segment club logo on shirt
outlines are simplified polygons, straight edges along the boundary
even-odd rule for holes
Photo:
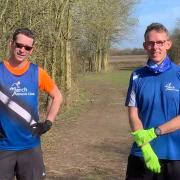
[[[179,89],[177,89],[172,83],[168,83],[164,86],[166,91],[179,91]]]
[[[22,82],[18,81],[14,83],[13,83],[10,88],[10,92],[12,93],[12,96],[28,96],[26,95],[30,96],[35,95],[35,93],[29,92],[27,88],[26,87],[22,87],[21,84],[21,83]]]

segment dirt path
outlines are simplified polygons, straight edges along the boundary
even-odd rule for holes
[[[124,107],[124,90],[109,83],[91,82],[82,82],[84,88],[91,92],[92,96],[90,102],[77,119],[62,121],[56,121],[56,123],[52,130],[46,135],[49,139],[48,145],[43,146],[45,160],[46,164],[47,174],[48,175],[47,179],[68,180],[120,180],[124,179],[127,159],[131,139],[129,135],[129,129],[126,111]],[[46,143],[47,145],[47,140],[45,136]]]

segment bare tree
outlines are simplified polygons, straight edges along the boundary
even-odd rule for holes
[[[80,46],[82,51],[80,53],[90,51],[86,55],[88,60],[90,58],[94,65],[94,70],[99,72],[103,70],[104,71],[108,71],[108,64],[109,52],[110,46],[112,41],[122,38],[127,31],[131,26],[135,24],[135,19],[131,17],[130,13],[133,7],[137,2],[134,0],[126,0],[128,1],[120,0],[115,0],[111,1],[105,0],[85,0],[83,1],[79,0],[77,4],[78,8],[76,8],[77,13],[80,17],[78,18],[80,23],[79,28],[79,32],[81,32],[79,37],[79,41],[78,46]]]
[[[180,19],[178,19],[177,22],[176,28],[174,30],[171,37],[173,41],[173,46],[170,51],[169,54],[174,62],[178,64],[180,63]]]
[[[134,24],[134,20],[131,16],[131,11],[136,2],[136,0],[70,0],[15,0],[1,0],[0,9],[0,35],[1,39],[0,44],[0,54],[2,58],[7,57],[7,42],[10,37],[9,36],[16,28],[23,27],[27,27],[33,30],[37,36],[37,41],[35,45],[35,52],[31,59],[33,61],[44,67],[52,76],[57,83],[68,95],[67,97],[70,97],[73,83],[73,74],[76,67],[81,66],[78,64],[84,64],[84,72],[87,68],[99,72],[108,70],[109,49],[112,41],[123,37],[128,28]],[[74,62],[79,59],[84,60],[82,61]]]

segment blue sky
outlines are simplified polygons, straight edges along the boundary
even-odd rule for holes
[[[163,24],[167,27],[170,32],[172,32],[176,25],[177,21],[177,19],[180,19],[180,0],[139,0],[140,2],[136,5],[133,16],[134,14],[138,19],[138,23],[133,29],[131,33],[129,34],[128,39],[118,43],[120,44],[117,46],[120,48],[142,48],[142,44],[144,40],[143,38],[144,32],[147,26],[153,22],[159,22]]]

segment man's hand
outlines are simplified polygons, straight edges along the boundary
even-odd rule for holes
[[[141,146],[146,144],[147,143],[148,143],[157,137],[154,131],[154,128],[150,128],[152,129],[144,130],[145,129],[138,130],[130,134],[134,135],[133,136],[134,140],[140,148]]]
[[[155,173],[160,173],[161,169],[161,168],[158,158],[151,147],[151,146],[148,142],[147,144],[141,147],[141,148],[143,155],[146,166],[148,169]]]
[[[43,122],[38,122],[35,124],[31,126],[33,134],[34,135],[39,135],[40,136],[50,130],[52,126],[52,122],[50,120],[46,120]]]

